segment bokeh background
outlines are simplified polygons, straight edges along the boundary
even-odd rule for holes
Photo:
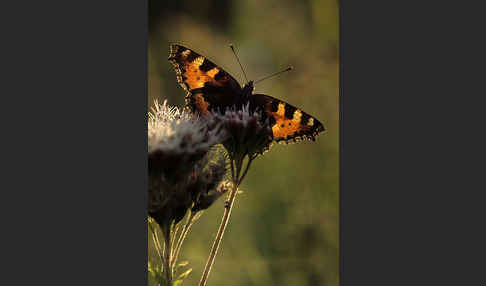
[[[148,106],[152,106],[154,99],[167,99],[170,105],[184,106],[185,91],[178,85],[172,65],[167,61],[170,43],[177,42],[183,44],[208,58],[231,74],[243,84],[245,80],[228,44],[234,44],[249,78],[255,80],[292,65],[294,70],[256,85],[255,92],[268,94],[301,108],[321,121],[327,128],[327,132],[318,136],[317,141],[288,145],[274,145],[269,152],[255,160],[242,186],[244,193],[239,195],[208,282],[210,286],[227,285],[338,285],[339,243],[339,170],[338,74],[339,66],[338,43],[338,0],[268,0],[229,1],[223,0],[193,1],[185,0],[171,1],[149,0],[149,51]],[[223,212],[223,199],[219,201],[208,209],[194,226],[184,244],[179,260],[189,260],[193,271],[183,285],[197,285],[204,267]],[[149,239],[149,256],[155,258],[154,250]]]

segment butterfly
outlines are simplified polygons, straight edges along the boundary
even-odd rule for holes
[[[242,86],[228,73],[208,59],[190,49],[178,44],[171,44],[169,60],[175,68],[178,82],[187,92],[186,99],[186,105],[193,111],[202,115],[231,108],[235,106],[242,106],[249,103],[249,110],[263,110],[264,120],[269,119],[274,141],[282,143],[290,143],[305,140],[315,141],[317,134],[325,130],[324,125],[314,117],[295,107],[283,101],[264,94],[253,94],[254,84],[252,80]]]

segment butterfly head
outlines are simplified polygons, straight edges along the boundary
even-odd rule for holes
[[[251,95],[254,89],[254,85],[253,81],[249,81],[248,84],[247,82],[243,88],[243,95],[244,95],[248,96]]]

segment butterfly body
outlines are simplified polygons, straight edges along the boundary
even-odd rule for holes
[[[268,119],[273,135],[273,139],[278,142],[289,143],[307,139],[314,140],[316,135],[325,130],[323,125],[315,118],[299,109],[283,101],[264,94],[253,94],[254,86],[253,81],[249,81],[243,87],[228,73],[203,56],[187,48],[177,44],[172,44],[169,59],[176,71],[179,84],[188,92],[186,96],[186,104],[192,111],[203,115],[215,112],[223,112],[228,108],[239,109],[248,103],[251,112],[262,111],[264,122]]]

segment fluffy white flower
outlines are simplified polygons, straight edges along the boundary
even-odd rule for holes
[[[148,152],[152,153],[156,151],[168,152],[174,154],[186,153],[191,154],[206,150],[215,144],[221,143],[225,135],[220,125],[215,122],[211,117],[202,119],[185,110],[180,110],[176,107],[169,107],[166,100],[162,105],[155,101],[155,106],[149,114],[148,123]]]

